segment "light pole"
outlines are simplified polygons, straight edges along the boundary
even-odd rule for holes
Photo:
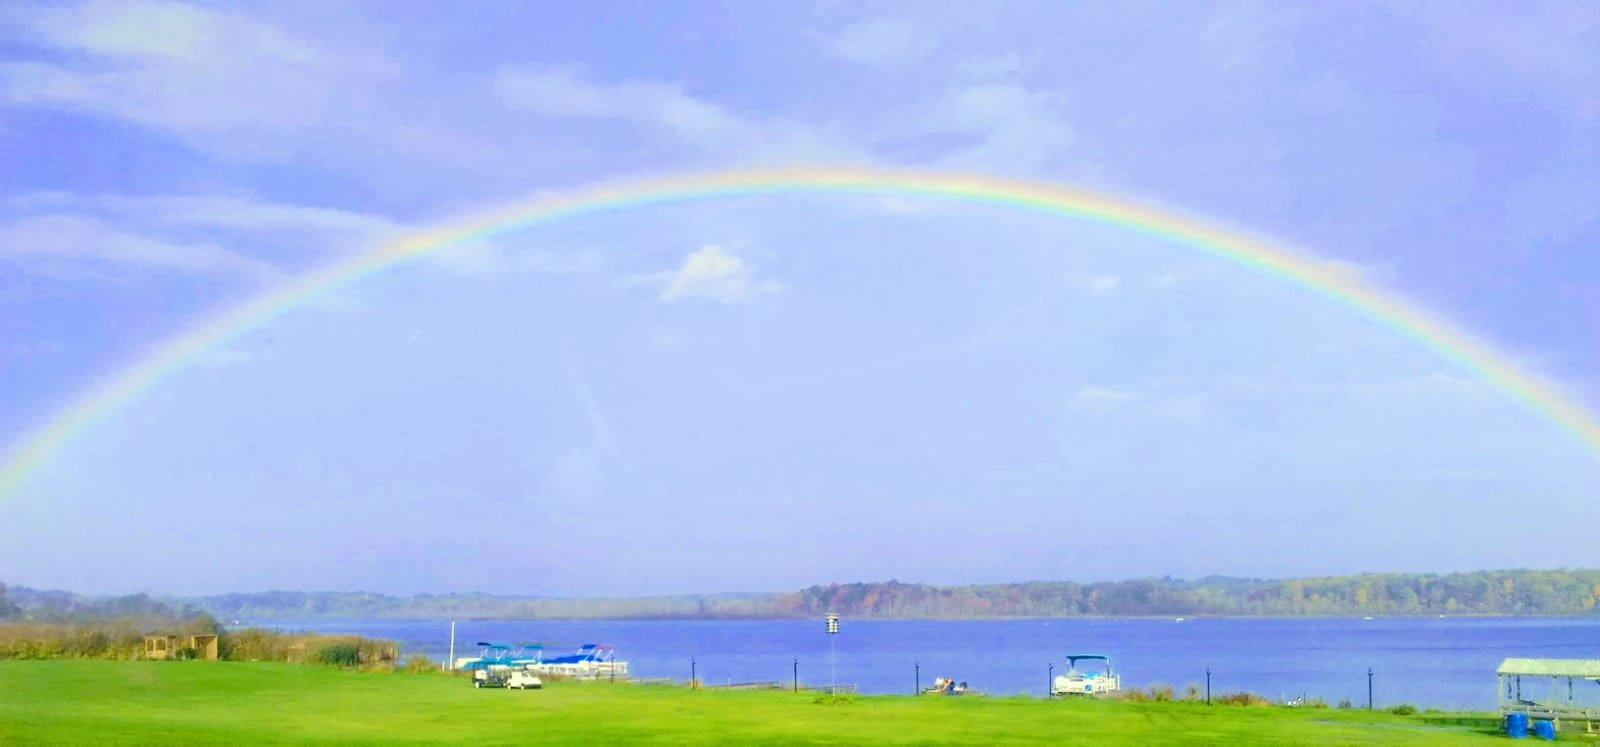
[[[1368,709],[1373,710],[1373,671],[1371,667],[1367,668],[1368,690]]]
[[[1206,680],[1206,690],[1205,701],[1208,706],[1211,702],[1211,678],[1212,670],[1208,665],[1205,672]]]
[[[915,683],[913,695],[917,695],[921,693],[920,684],[920,661],[914,662],[915,674]]]
[[[836,697],[837,684],[836,680],[835,647],[834,641],[839,631],[839,614],[829,611],[826,615],[826,629],[830,643],[830,697]]]
[[[1053,662],[1048,664],[1047,683],[1047,697],[1053,697]]]
[[[690,685],[691,689],[696,689],[698,685],[697,681],[696,662],[692,656],[691,661],[691,676]]]
[[[798,693],[798,661],[796,657],[793,661],[793,691]]]

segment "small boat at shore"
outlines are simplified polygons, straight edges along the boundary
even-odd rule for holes
[[[1094,696],[1120,692],[1120,677],[1113,671],[1109,657],[1097,654],[1077,654],[1068,656],[1069,669],[1067,673],[1055,676],[1051,686],[1051,696]],[[1098,666],[1080,668],[1079,662],[1098,663]]]

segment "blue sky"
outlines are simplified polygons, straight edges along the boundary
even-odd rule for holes
[[[1001,208],[889,197],[806,196],[735,199],[603,214],[479,242],[363,281],[210,353],[74,440],[0,507],[0,574],[7,582],[95,591],[197,592],[270,588],[485,591],[570,595],[790,588],[817,582],[897,578],[942,583],[1225,573],[1252,576],[1589,564],[1600,483],[1595,456],[1546,420],[1409,339],[1314,294],[1148,237]],[[0,18],[0,443],[15,443],[81,391],[208,316],[305,272],[453,216],[600,181],[739,167],[854,164],[944,169],[1055,182],[1134,198],[1281,240],[1461,325],[1593,409],[1600,400],[1600,252],[1600,11],[1592,4],[954,4],[524,4],[278,3],[244,6],[95,2],[6,5]]]

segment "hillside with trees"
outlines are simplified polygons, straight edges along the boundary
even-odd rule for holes
[[[832,610],[858,617],[1040,617],[1181,615],[1353,616],[1358,615],[1562,615],[1595,614],[1600,591],[1600,570],[1536,571],[1515,570],[1449,574],[1378,574],[1274,580],[1210,577],[1193,581],[1166,578],[1094,583],[1044,582],[966,586],[935,586],[889,582],[814,586],[793,594],[777,595],[775,612],[783,616],[811,617]]]
[[[1086,583],[1036,582],[960,586],[941,586],[894,581],[819,585],[793,592],[689,595],[625,598],[567,599],[503,596],[475,593],[399,596],[361,592],[311,592],[279,591],[165,599],[139,595],[93,598],[66,593],[12,588],[13,616],[34,620],[66,620],[100,616],[181,616],[204,610],[222,621],[303,620],[320,618],[675,619],[754,618],[809,618],[833,611],[856,618],[936,618],[1140,616],[1599,615],[1600,570],[1503,570],[1448,574],[1371,574],[1274,580],[1213,577],[1191,580],[1165,578]],[[0,613],[7,610],[6,598],[0,595]]]

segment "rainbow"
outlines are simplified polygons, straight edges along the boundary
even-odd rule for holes
[[[29,474],[103,415],[132,400],[208,350],[265,325],[289,311],[368,276],[457,244],[586,215],[657,205],[746,196],[803,193],[859,194],[949,199],[1035,211],[1116,226],[1171,241],[1310,290],[1354,310],[1426,346],[1445,359],[1468,370],[1555,423],[1600,456],[1600,426],[1590,414],[1551,385],[1523,371],[1485,343],[1402,300],[1365,285],[1324,260],[1274,247],[1260,240],[1196,220],[1121,199],[1053,185],[965,174],[862,168],[733,171],[604,185],[522,202],[397,239],[370,252],[311,273],[228,310],[153,349],[148,355],[97,383],[16,444],[0,467],[0,499],[14,492]]]

